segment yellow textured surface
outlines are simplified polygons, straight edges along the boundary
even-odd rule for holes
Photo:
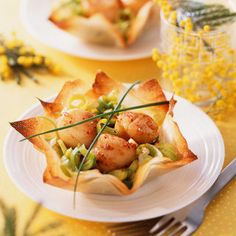
[[[36,102],[35,97],[45,98],[57,92],[65,81],[72,78],[68,76],[55,77],[49,76],[44,76],[40,78],[40,85],[36,85],[29,81],[25,80],[22,87],[16,86],[15,82],[0,83],[0,176],[0,198],[4,200],[9,206],[15,206],[18,210],[18,219],[19,233],[23,226],[25,221],[31,214],[34,204],[28,197],[19,191],[11,181],[4,168],[2,161],[2,150],[4,138],[9,128],[8,122],[13,121],[27,109]],[[89,82],[93,80],[94,73],[99,69],[106,71],[113,78],[131,82],[137,79],[148,79],[158,76],[158,71],[151,59],[127,62],[102,62],[80,59],[70,56],[48,48],[30,37],[25,31],[20,23],[19,14],[19,0],[0,0],[0,33],[9,33],[13,31],[17,32],[17,35],[36,48],[40,52],[49,56],[64,67],[73,78],[81,78]],[[236,236],[236,181],[232,181],[210,205],[207,210],[204,222],[195,235],[198,236]],[[33,226],[36,229],[41,226],[50,221],[60,220],[64,222],[61,228],[47,235],[58,235],[62,234],[72,236],[108,235],[105,224],[77,220],[62,216],[43,208]],[[224,138],[226,149],[226,153],[225,166],[236,154],[236,111],[229,119],[218,123],[220,129]],[[0,229],[2,225],[2,220],[0,216]]]

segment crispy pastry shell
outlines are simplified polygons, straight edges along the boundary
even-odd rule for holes
[[[137,13],[134,20],[133,20],[129,30],[127,33],[127,41],[119,30],[117,26],[110,21],[104,16],[100,13],[96,13],[91,16],[87,17],[79,16],[72,16],[65,19],[60,19],[60,9],[55,9],[49,17],[49,20],[53,23],[58,27],[72,34],[86,42],[99,44],[116,46],[122,48],[123,48],[134,43],[143,31],[158,21],[159,11],[155,5],[155,3],[151,1],[145,1],[146,3],[142,4],[139,10],[136,9]],[[139,6],[136,3],[135,7]]]
[[[197,159],[197,158],[189,149],[186,140],[182,135],[177,125],[172,116],[173,102],[170,106],[166,105],[154,107],[147,109],[143,109],[142,112],[160,117],[158,121],[160,128],[160,141],[167,142],[173,145],[177,150],[180,159],[177,161],[172,161],[168,158],[154,158],[145,164],[140,166],[136,173],[132,189],[129,189],[124,183],[114,176],[107,174],[102,174],[99,170],[95,169],[81,172],[79,179],[78,187],[77,191],[88,193],[119,195],[126,195],[135,192],[146,180],[163,174],[177,168],[185,165]],[[111,79],[104,72],[98,72],[95,79],[92,89],[86,91],[87,87],[84,83],[79,80],[67,82],[53,103],[40,101],[45,111],[45,115],[52,119],[56,119],[64,108],[68,106],[68,100],[73,94],[80,93],[84,94],[88,100],[95,102],[98,97],[109,92],[115,88],[118,90],[121,96],[125,90],[125,86],[118,82]],[[47,166],[43,176],[43,179],[45,183],[65,189],[73,190],[76,176],[68,177],[64,175],[60,168],[60,158],[57,153],[42,136],[30,139],[30,142],[41,152],[45,154],[47,162]],[[124,106],[129,106],[166,100],[165,96],[157,80],[152,79],[144,82],[139,85],[130,92],[124,101]],[[45,121],[37,117],[11,123],[12,126],[25,137],[44,131],[45,131]]]

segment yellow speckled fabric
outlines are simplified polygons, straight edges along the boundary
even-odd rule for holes
[[[71,76],[51,77],[53,76],[40,76],[40,85],[33,84],[31,81],[24,80],[22,87],[17,86],[14,82],[10,81],[5,83],[0,82],[0,162],[0,197],[7,205],[16,207],[18,216],[18,235],[20,235],[27,220],[31,214],[34,207],[35,203],[25,195],[17,189],[8,176],[4,168],[2,161],[2,151],[4,138],[9,128],[8,122],[16,120],[23,112],[31,106],[36,103],[35,97],[45,98],[55,93],[59,90],[66,80],[76,78],[80,78],[91,82],[95,73],[98,69],[104,70],[113,78],[128,82],[140,79],[149,79],[158,76],[158,71],[151,59],[126,62],[104,62],[94,61],[76,58],[48,48],[30,37],[25,31],[20,22],[19,15],[19,0],[0,0],[0,33],[8,33],[15,31],[19,37],[23,39],[34,47],[40,52],[49,56],[59,63],[63,61],[63,66]],[[210,205],[207,210],[204,222],[197,232],[193,235],[200,236],[236,236],[236,179],[222,191]],[[85,221],[73,219],[60,215],[43,208],[39,213],[32,226],[32,230],[36,230],[52,221],[60,221],[64,224],[49,233],[44,233],[40,235],[94,236],[104,236],[109,235],[106,228],[106,224]],[[229,163],[232,158],[236,156],[236,110],[227,120],[217,123],[220,129],[224,138],[226,150],[225,165]],[[0,214],[0,232],[3,225],[3,219]]]

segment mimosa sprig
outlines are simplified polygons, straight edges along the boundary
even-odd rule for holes
[[[14,79],[20,85],[22,81],[22,77],[24,76],[28,78],[36,83],[38,83],[37,79],[34,75],[35,72],[40,72],[44,71],[56,74],[60,72],[59,66],[55,64],[47,57],[37,54],[33,48],[27,45],[21,40],[19,40],[14,34],[12,38],[7,38],[0,35],[0,76],[1,80]]]
[[[0,225],[4,227],[0,227],[0,235],[9,236],[18,236],[19,226],[21,230],[19,235],[26,236],[33,236],[42,235],[47,233],[49,236],[49,232],[55,231],[57,228],[61,226],[63,222],[57,221],[48,222],[48,223],[38,228],[36,231],[31,229],[33,225],[37,219],[38,214],[39,214],[42,207],[42,205],[40,204],[35,205],[35,207],[29,218],[28,218],[26,222],[23,222],[24,223],[24,227],[22,228],[22,221],[20,226],[18,223],[18,213],[16,208],[14,207],[8,206],[1,198],[0,200],[0,213],[2,213],[3,219],[2,225]]]

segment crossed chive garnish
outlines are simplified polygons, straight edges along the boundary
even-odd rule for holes
[[[90,145],[88,149],[86,154],[82,160],[78,169],[78,170],[74,187],[74,193],[73,202],[74,210],[76,207],[76,192],[78,184],[79,175],[83,165],[90,152],[96,143],[98,139],[109,123],[115,114],[115,110],[116,112],[120,107],[123,101],[129,92],[133,87],[139,83],[141,82],[139,81],[137,81],[131,85],[124,94],[121,98],[117,105],[115,107],[113,111],[109,116],[105,124],[103,125],[101,129],[97,134],[93,141]]]
[[[170,101],[163,101],[136,106],[125,108],[120,108],[124,99],[132,89],[135,86],[140,83],[140,81],[136,81],[130,86],[121,98],[117,105],[115,107],[113,111],[93,116],[93,117],[83,120],[79,122],[58,128],[53,129],[39,133],[32,135],[20,140],[20,142],[23,141],[42,135],[50,133],[69,128],[88,122],[102,117],[106,117],[109,116],[106,122],[102,127],[100,131],[97,134],[93,141],[90,145],[86,153],[81,162],[77,172],[74,188],[73,200],[73,204],[74,210],[76,207],[76,192],[78,185],[78,181],[81,170],[85,161],[89,155],[92,149],[103,132],[115,114],[126,111],[139,109],[153,106],[168,105]]]
[[[169,104],[169,101],[159,101],[161,102],[157,102],[140,105],[136,106],[119,109],[108,112],[102,114],[96,115],[87,119],[62,127],[49,130],[39,133],[26,137],[18,141],[21,142],[27,140],[29,140],[35,137],[43,135],[50,133],[56,132],[62,130],[77,126],[99,118],[105,117],[114,113],[115,114],[122,112],[133,110],[141,109],[143,108],[156,106],[167,105]]]

